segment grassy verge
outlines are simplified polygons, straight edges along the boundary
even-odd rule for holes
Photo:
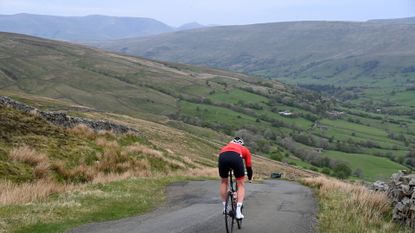
[[[320,204],[320,211],[318,215],[318,228],[321,233],[334,233],[338,232],[345,233],[388,233],[392,232],[399,233],[406,233],[413,232],[408,229],[400,226],[392,222],[391,217],[391,210],[389,201],[384,193],[376,192],[371,192],[364,186],[346,183],[338,180],[321,177],[303,179],[303,183],[316,189]]]
[[[5,205],[0,208],[0,232],[61,232],[85,223],[103,221],[121,218],[146,212],[160,205],[165,199],[165,187],[170,183],[187,179],[183,177],[175,176],[176,177],[152,178],[134,178],[125,180],[115,181],[103,184],[93,184],[84,186],[73,191],[68,192],[51,196],[43,201],[20,204]]]

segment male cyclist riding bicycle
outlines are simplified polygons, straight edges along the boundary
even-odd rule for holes
[[[225,209],[227,193],[228,189],[228,178],[229,170],[232,169],[236,178],[237,182],[238,189],[237,194],[237,202],[236,219],[243,219],[244,217],[241,212],[241,208],[243,203],[245,193],[244,180],[245,173],[244,169],[244,165],[242,159],[246,160],[245,161],[245,165],[247,172],[248,178],[251,182],[253,173],[252,169],[251,154],[249,150],[244,145],[243,139],[239,137],[235,137],[233,140],[221,149],[218,161],[218,166],[221,179],[220,189],[220,193],[224,208]]]

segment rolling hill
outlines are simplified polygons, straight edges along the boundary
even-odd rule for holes
[[[163,23],[153,19],[148,18],[126,17],[117,17],[97,15],[93,15],[81,17],[70,17],[24,14],[12,15],[0,15],[0,31],[25,34],[52,39],[81,42],[118,39],[132,37],[146,36],[173,31],[173,28]]]
[[[408,153],[415,140],[414,130],[415,121],[409,117],[374,114],[343,106],[314,92],[291,87],[274,80],[267,80],[221,70],[174,63],[153,61],[141,58],[111,53],[72,44],[15,34],[0,33],[0,95],[7,95],[19,99],[26,96],[42,96],[69,103],[63,106],[58,104],[40,104],[39,108],[58,110],[65,110],[75,115],[97,112],[127,115],[131,117],[148,120],[180,129],[207,139],[223,142],[229,139],[218,137],[217,132],[227,135],[242,135],[255,153],[274,159],[337,176],[344,175],[337,165],[343,163],[350,167],[350,173],[361,179],[372,180],[388,177],[394,171],[415,165],[412,158]],[[26,97],[24,101],[33,105],[38,105],[37,101],[32,101],[30,97]]]
[[[341,22],[319,21],[291,22],[259,24],[251,25],[217,27],[170,33],[151,37],[120,40],[96,45],[102,48],[154,59],[223,68],[244,73],[276,79],[293,84],[298,84],[336,96],[342,100],[353,100],[359,97],[364,97],[384,103],[389,102],[402,104],[390,95],[393,90],[405,92],[400,98],[414,98],[414,93],[407,92],[407,87],[414,87],[415,70],[414,66],[415,54],[415,26],[412,18],[391,20],[379,20],[364,22]],[[407,107],[415,104],[406,102]],[[362,102],[366,98],[360,98],[358,102]]]

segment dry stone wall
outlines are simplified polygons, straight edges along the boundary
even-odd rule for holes
[[[130,127],[105,121],[99,121],[77,117],[72,117],[63,112],[57,112],[41,111],[36,108],[30,106],[20,102],[14,100],[8,97],[4,96],[0,96],[0,105],[13,108],[26,113],[33,113],[38,115],[47,121],[55,125],[62,126],[67,128],[71,128],[81,124],[85,125],[96,131],[104,130],[122,134],[127,133],[131,133],[138,134],[139,131]]]
[[[415,191],[414,193],[415,185],[415,174],[406,174],[403,172],[399,172],[392,175],[391,181],[388,185],[387,192],[386,190],[388,196],[392,202],[393,208],[393,220],[409,226],[415,229]]]

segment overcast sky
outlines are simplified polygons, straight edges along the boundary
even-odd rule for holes
[[[219,24],[223,25],[286,21],[303,20],[349,20],[358,21],[370,19],[407,17],[415,16],[415,0],[150,0],[146,1],[142,0],[0,0],[0,14],[30,13],[41,14],[71,16],[79,16],[95,14],[119,16],[147,17],[156,19],[173,26],[195,21],[204,24]]]

